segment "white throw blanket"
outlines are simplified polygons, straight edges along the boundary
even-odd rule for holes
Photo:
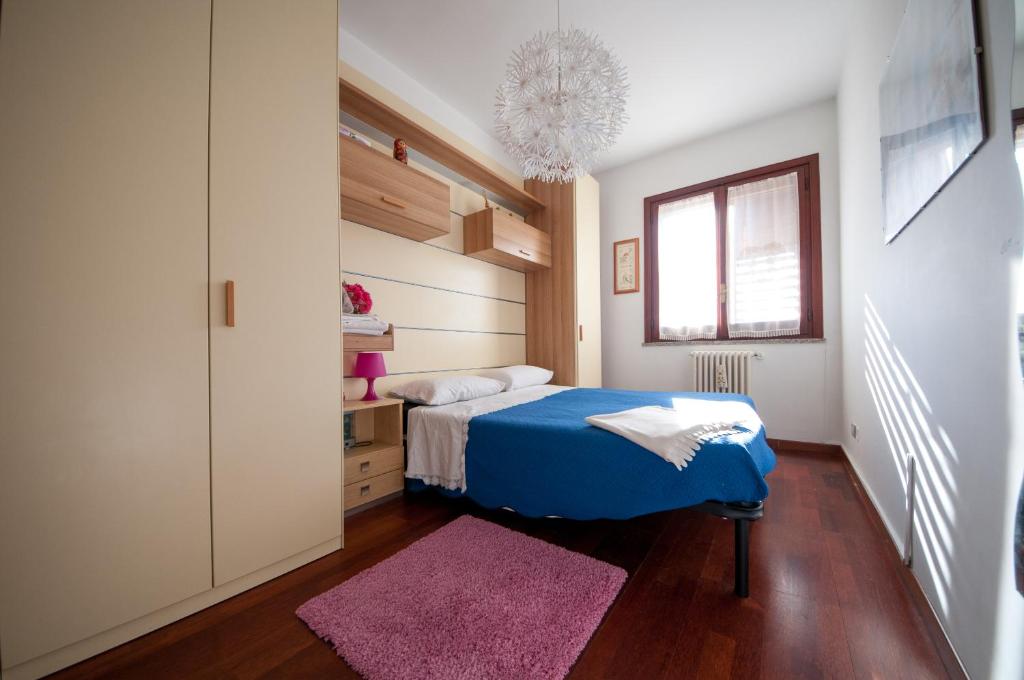
[[[438,485],[448,489],[466,491],[465,468],[465,452],[468,436],[469,422],[474,417],[540,399],[571,388],[552,385],[539,385],[441,406],[426,406],[413,408],[409,412],[407,438],[407,464],[406,477],[421,480],[430,485]]]
[[[590,424],[621,436],[661,457],[681,470],[691,461],[704,442],[720,436],[737,432],[737,426],[757,433],[761,426],[761,421],[752,408],[744,402],[675,398],[672,408],[657,406],[646,406],[610,414],[590,416],[585,420]]]

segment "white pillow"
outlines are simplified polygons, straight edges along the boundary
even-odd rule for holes
[[[535,366],[523,365],[517,365],[482,371],[480,375],[500,381],[505,385],[505,390],[510,391],[526,387],[545,384],[553,378],[553,371]]]
[[[418,380],[403,384],[391,390],[392,396],[425,405],[441,405],[493,395],[502,392],[505,388],[505,384],[498,380],[472,375],[456,376]]]

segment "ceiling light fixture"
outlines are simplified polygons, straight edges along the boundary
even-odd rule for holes
[[[627,88],[626,71],[612,52],[596,37],[578,29],[561,30],[559,2],[556,32],[540,32],[514,52],[507,68],[505,81],[498,87],[496,105],[496,130],[503,145],[520,167],[524,176],[548,182],[569,182],[588,173],[601,153],[612,145],[620,133],[626,120],[625,107]]]

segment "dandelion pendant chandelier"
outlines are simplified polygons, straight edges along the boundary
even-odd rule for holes
[[[578,29],[560,30],[560,6],[556,33],[539,33],[514,52],[506,72],[505,81],[498,87],[496,105],[496,130],[503,145],[520,167],[524,176],[548,182],[570,182],[587,174],[601,153],[612,145],[625,124],[626,71],[611,51],[596,37]]]

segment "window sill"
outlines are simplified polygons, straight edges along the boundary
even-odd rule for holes
[[[675,346],[695,346],[718,345],[754,345],[777,344],[807,344],[826,343],[826,338],[794,338],[778,337],[776,338],[754,338],[721,340],[717,339],[709,340],[674,341],[670,340],[649,342],[643,342],[642,347]]]

